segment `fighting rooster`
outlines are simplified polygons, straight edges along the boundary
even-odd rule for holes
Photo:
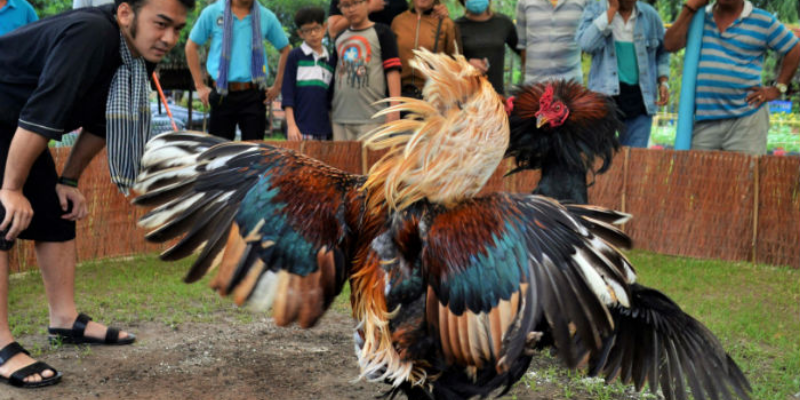
[[[369,145],[390,150],[365,176],[351,175],[292,151],[261,144],[235,143],[196,133],[164,134],[147,144],[135,203],[153,208],[140,222],[152,230],[146,238],[159,243],[181,237],[161,258],[172,261],[200,252],[185,280],[195,282],[211,268],[218,270],[210,285],[222,295],[230,295],[237,303],[272,309],[276,324],[310,327],[316,323],[349,281],[360,377],[390,384],[389,395],[404,393],[410,398],[457,399],[485,396],[520,379],[537,350],[554,345],[568,368],[586,365],[589,372],[660,390],[670,399],[687,399],[686,382],[696,397],[748,397],[749,384],[714,336],[664,295],[635,283],[635,271],[616,247],[628,247],[630,239],[611,225],[627,217],[621,213],[585,206],[563,206],[546,197],[501,193],[475,197],[503,159],[508,142],[508,122],[503,105],[487,80],[463,58],[418,52],[412,65],[429,77],[421,100],[405,99],[384,111],[408,111],[408,118],[387,124],[370,139]]]
[[[523,86],[517,91],[510,116],[510,142],[507,155],[516,159],[517,166],[510,174],[526,169],[541,169],[541,179],[533,193],[553,198],[560,201],[581,204],[588,204],[586,177],[588,170],[593,174],[605,172],[609,167],[614,154],[620,147],[615,134],[625,128],[619,118],[617,108],[612,99],[604,95],[590,91],[577,82],[564,80]],[[596,158],[602,159],[602,165],[596,170],[594,165]]]

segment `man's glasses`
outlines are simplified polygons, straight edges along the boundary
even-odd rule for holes
[[[316,26],[308,28],[304,28],[300,29],[301,33],[305,35],[307,34],[314,33],[318,33],[322,31],[323,27],[320,25],[316,25]]]
[[[338,7],[339,10],[344,10],[352,8],[358,5],[366,2],[368,0],[356,0],[351,3],[339,3],[337,7]]]

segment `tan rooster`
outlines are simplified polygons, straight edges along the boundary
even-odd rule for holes
[[[272,309],[277,325],[313,326],[349,281],[355,329],[354,335],[361,378],[390,384],[389,394],[405,393],[409,398],[458,399],[487,395],[520,380],[537,348],[554,345],[567,367],[575,368],[588,359],[589,372],[664,391],[666,398],[686,399],[685,382],[695,395],[748,397],[748,382],[711,333],[659,292],[636,285],[634,270],[616,247],[628,247],[630,240],[610,224],[627,217],[609,210],[575,206],[565,207],[546,197],[501,193],[476,197],[503,158],[508,143],[509,127],[503,104],[483,76],[461,56],[451,57],[418,51],[414,66],[428,76],[423,100],[402,99],[401,104],[384,112],[409,111],[408,118],[387,124],[368,141],[369,146],[391,149],[365,176],[350,175],[295,152],[262,144],[230,143],[205,135],[189,132],[160,135],[148,144],[138,185],[137,205],[155,207],[140,222],[151,229],[147,239],[160,242],[183,237],[161,255],[166,261],[200,253],[185,280],[196,281],[212,267],[218,270],[211,284],[220,294],[232,296],[237,303]]]

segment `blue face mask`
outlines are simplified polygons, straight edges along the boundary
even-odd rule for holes
[[[484,13],[487,9],[489,5],[489,0],[466,0],[465,6],[468,11],[473,14],[480,14]]]

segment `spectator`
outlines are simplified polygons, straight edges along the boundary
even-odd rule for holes
[[[582,84],[583,80],[581,65],[581,52],[575,39],[576,32],[584,9],[591,0],[519,0],[517,7],[517,28],[519,40],[518,47],[522,51],[521,56],[525,83],[531,83],[554,79],[574,79]]]
[[[0,0],[0,36],[5,34],[15,29],[33,22],[37,21],[38,17],[33,7],[25,0]]]
[[[669,70],[669,56],[663,48],[664,29],[663,24],[656,10],[648,4],[634,0],[609,0],[591,3],[585,10],[577,35],[577,40],[582,50],[592,55],[592,61],[589,77],[589,89],[612,96],[623,114],[626,130],[620,134],[620,143],[632,147],[646,148],[650,137],[653,116],[656,112],[656,106],[666,105],[670,96],[667,84]]]
[[[88,7],[94,7],[106,4],[112,4],[115,2],[112,0],[73,0],[73,9]]]
[[[397,38],[398,53],[401,61],[401,92],[403,96],[421,98],[421,92],[426,78],[417,71],[409,66],[409,61],[414,58],[413,50],[423,48],[436,52],[442,52],[453,55],[461,49],[460,36],[456,24],[449,18],[440,18],[433,15],[434,5],[439,0],[412,0],[411,9],[397,16],[391,24],[392,31]]]
[[[333,57],[329,57],[327,50],[321,43],[326,31],[325,14],[323,9],[316,7],[304,7],[297,11],[294,19],[298,34],[303,40],[301,47],[291,51],[288,57],[282,90],[282,106],[286,113],[287,137],[289,141],[312,140],[330,140],[332,136],[332,128],[329,116],[333,74],[335,66]]]
[[[373,115],[386,107],[385,103],[375,103],[386,98],[387,90],[390,97],[400,96],[400,73],[401,63],[398,55],[396,38],[388,26],[370,21],[368,17],[367,0],[344,0],[338,5],[350,24],[349,28],[340,34],[335,41],[336,54],[335,85],[332,106],[333,136],[335,140],[359,140],[362,135],[378,127],[383,121],[373,119]],[[385,121],[397,120],[399,116],[397,112],[386,114]]]
[[[786,92],[787,86],[800,61],[800,47],[798,38],[773,15],[761,9],[755,8],[749,0],[720,0],[709,6],[707,0],[688,0],[683,6],[678,18],[665,34],[665,48],[669,51],[677,51],[686,45],[688,27],[694,15],[700,7],[706,7],[702,43],[697,78],[695,121],[692,140],[692,149],[707,150],[729,150],[758,155],[766,153],[767,135],[769,124],[769,113],[765,103],[776,99]],[[784,56],[775,86],[761,86],[761,79],[764,56],[767,50],[776,51]]]
[[[516,29],[510,18],[502,14],[493,13],[490,4],[490,0],[460,0],[466,9],[465,15],[455,21],[459,28],[463,46],[463,53],[470,63],[485,74],[497,93],[504,95],[504,84],[503,80],[505,53],[506,44],[516,53],[521,54],[517,48],[518,38]]]
[[[237,123],[241,131],[241,140],[263,140],[266,128],[266,105],[276,98],[281,90],[285,65],[290,49],[288,39],[274,13],[261,5],[255,0],[220,0],[206,7],[201,13],[192,29],[185,48],[186,58],[199,97],[203,104],[210,107],[209,133],[230,140],[234,140]],[[273,86],[267,87],[268,66],[263,40],[268,40],[280,53],[277,73]],[[199,49],[211,37],[211,42],[206,63],[207,71],[211,79],[210,87],[205,84],[199,58]]]
[[[367,0],[370,21],[390,26],[396,16],[408,10],[408,4],[406,0]],[[342,14],[339,8],[339,0],[332,0],[330,4],[328,23],[328,31],[331,38],[334,38],[349,26],[349,22]],[[443,4],[437,4],[434,8],[434,15],[441,18],[449,18],[449,13],[447,7]]]
[[[135,340],[133,335],[106,327],[77,312],[74,297],[74,279],[76,259],[75,221],[87,216],[87,202],[78,189],[78,178],[94,156],[106,146],[112,181],[124,191],[133,184],[149,131],[148,77],[155,65],[177,42],[193,0],[117,0],[118,7],[112,5],[83,9],[50,17],[46,23],[30,24],[0,38],[0,128],[0,205],[0,339],[0,382],[28,388],[58,383],[62,375],[49,365],[33,360],[13,338],[8,319],[8,297],[9,251],[17,237],[35,241],[35,250],[49,304],[50,342],[65,343],[130,344]],[[63,134],[83,126],[59,177],[48,147],[49,140],[60,140]]]

